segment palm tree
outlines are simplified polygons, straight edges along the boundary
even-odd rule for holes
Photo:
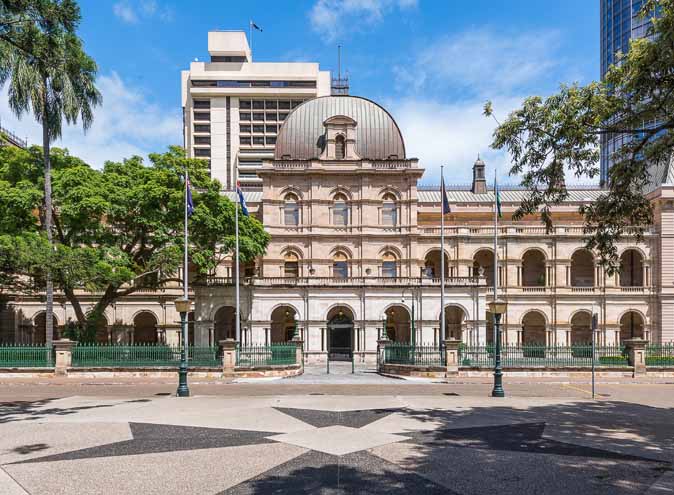
[[[52,244],[52,207],[50,144],[61,136],[63,120],[74,125],[80,118],[85,131],[91,126],[93,119],[92,108],[101,103],[101,96],[95,85],[97,66],[93,59],[84,52],[81,41],[74,33],[79,20],[79,11],[77,8],[71,23],[72,29],[64,28],[58,29],[49,24],[46,29],[37,23],[26,25],[26,31],[31,35],[20,37],[21,43],[0,43],[0,87],[9,80],[9,104],[13,112],[19,117],[32,111],[35,118],[42,125],[44,168],[44,204],[43,221],[48,241]],[[46,344],[50,345],[53,338],[53,282],[47,269],[46,286]]]

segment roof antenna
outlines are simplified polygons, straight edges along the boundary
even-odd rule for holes
[[[349,88],[348,75],[342,78],[341,69],[341,45],[338,45],[338,78],[332,78],[332,84],[331,89],[332,95],[349,95]]]

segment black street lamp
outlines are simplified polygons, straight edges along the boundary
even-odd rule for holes
[[[191,303],[190,303],[189,299],[181,298],[174,302],[177,312],[179,312],[181,320],[181,331],[182,335],[181,344],[181,360],[179,370],[179,383],[177,391],[177,397],[189,397],[190,394],[187,381],[188,381],[187,344],[188,329],[187,328],[187,316],[190,310]]]
[[[502,384],[501,353],[501,336],[500,327],[501,315],[505,313],[506,309],[506,303],[501,300],[494,300],[488,304],[489,310],[494,317],[495,333],[495,355],[494,378],[494,385],[491,393],[492,397],[505,397],[505,393]]]

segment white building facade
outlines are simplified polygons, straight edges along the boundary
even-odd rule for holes
[[[197,61],[190,63],[190,69],[181,73],[184,143],[189,156],[210,160],[211,176],[221,182],[223,189],[232,190],[238,178],[242,185],[252,189],[262,183],[256,172],[261,168],[263,159],[272,158],[279,128],[289,113],[305,100],[330,94],[330,72],[320,70],[318,63],[278,63],[254,62],[246,36],[243,32],[229,31],[208,32],[208,49],[211,60],[207,62]]]

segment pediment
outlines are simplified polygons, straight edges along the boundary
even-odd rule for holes
[[[353,127],[357,126],[357,122],[350,117],[342,115],[336,115],[331,117],[324,121],[324,126],[333,125],[342,125],[353,126]]]

